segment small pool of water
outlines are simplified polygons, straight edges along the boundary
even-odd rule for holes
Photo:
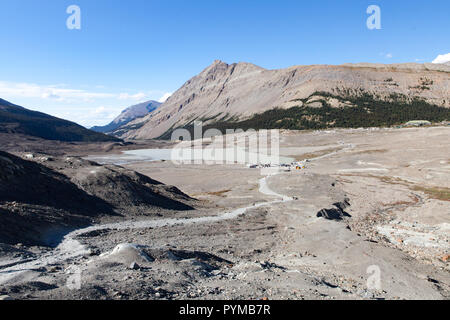
[[[101,164],[109,164],[122,165],[137,162],[166,161],[172,161],[176,163],[189,163],[193,161],[198,164],[207,163],[224,164],[228,163],[251,164],[266,164],[289,163],[294,162],[293,158],[281,156],[271,155],[267,152],[259,152],[261,153],[249,152],[242,148],[207,149],[176,148],[174,149],[150,149],[130,150],[124,151],[120,154],[102,155],[88,156],[85,159],[97,162]]]

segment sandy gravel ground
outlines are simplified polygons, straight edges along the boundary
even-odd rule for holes
[[[2,246],[0,265],[0,294],[19,299],[294,299],[448,299],[450,295],[449,255],[450,221],[450,127],[432,127],[411,129],[339,130],[315,132],[282,132],[281,154],[299,159],[313,159],[304,170],[288,172],[264,178],[259,169],[249,169],[241,165],[175,165],[168,161],[132,163],[125,166],[167,184],[175,185],[189,195],[209,204],[210,209],[192,213],[192,217],[218,217],[241,208],[248,208],[230,219],[207,219],[193,223],[157,224],[158,218],[152,218],[155,222],[140,227],[119,228],[114,224],[69,237],[81,248],[79,254],[47,263],[39,263],[6,280],[5,274],[23,266],[24,259],[35,261],[46,254],[58,254],[57,249]],[[316,216],[322,209],[343,214],[340,220],[331,220]],[[190,219],[184,211],[180,217]]]

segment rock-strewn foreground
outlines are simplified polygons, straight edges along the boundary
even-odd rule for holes
[[[319,108],[323,107],[322,99],[333,108],[345,108],[354,106],[354,102],[346,102],[347,98],[356,99],[362,96],[369,96],[376,100],[398,102],[410,102],[416,99],[434,106],[450,107],[450,67],[443,64],[394,64],[390,65],[370,64],[347,64],[339,66],[320,65],[306,66],[298,66],[277,70],[268,70],[249,63],[228,64],[217,60],[213,64],[188,81],[167,100],[158,110],[143,118],[130,123],[120,134],[121,138],[144,139],[160,137],[172,129],[190,124],[196,119],[211,124],[222,121],[239,121],[275,108],[287,109],[298,106],[302,107]],[[324,97],[315,93],[331,94],[336,97]],[[355,106],[364,109],[364,104]]]
[[[122,166],[123,173],[135,180],[128,170],[136,171],[169,185],[176,185],[201,205],[195,210],[165,211],[156,216],[106,220],[88,229],[72,233],[55,249],[41,247],[4,244],[0,246],[0,294],[17,299],[86,299],[420,299],[449,299],[450,293],[449,254],[450,184],[449,127],[338,130],[304,132],[286,131],[281,134],[281,155],[310,160],[305,169],[266,177],[261,176],[261,171],[240,165],[176,165],[168,161],[132,163]],[[54,168],[72,177],[71,181],[83,188],[92,183],[83,176],[95,171],[107,172],[113,182],[123,180],[114,178],[116,167],[63,165],[59,162]],[[150,179],[139,177],[135,182],[153,185]],[[379,271],[379,286],[370,281]],[[80,176],[70,175],[71,169],[80,172]],[[175,192],[179,201],[188,197]],[[105,185],[103,178],[92,185]],[[107,200],[101,193],[94,196]]]

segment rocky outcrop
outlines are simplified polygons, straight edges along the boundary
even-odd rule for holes
[[[345,201],[334,203],[332,208],[323,209],[321,210],[317,213],[317,217],[322,217],[328,220],[335,220],[339,221],[342,220],[347,217],[351,217],[347,212],[346,214],[345,209],[350,206],[349,198],[344,200]]]

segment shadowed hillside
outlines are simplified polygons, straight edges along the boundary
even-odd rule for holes
[[[131,216],[148,216],[178,210],[192,210],[195,200],[183,193],[175,187],[166,185],[133,171],[114,166],[104,166],[78,158],[47,158],[40,163],[26,160],[0,150],[0,242],[9,244],[22,243],[32,245],[50,245],[56,235],[63,235],[65,231],[81,226],[85,226],[103,219],[120,219]]]
[[[119,139],[89,130],[75,123],[48,115],[44,113],[29,110],[11,103],[7,101],[0,99],[0,132],[5,133],[22,134],[41,138],[49,140],[72,141],[94,142],[113,141],[121,141]]]

